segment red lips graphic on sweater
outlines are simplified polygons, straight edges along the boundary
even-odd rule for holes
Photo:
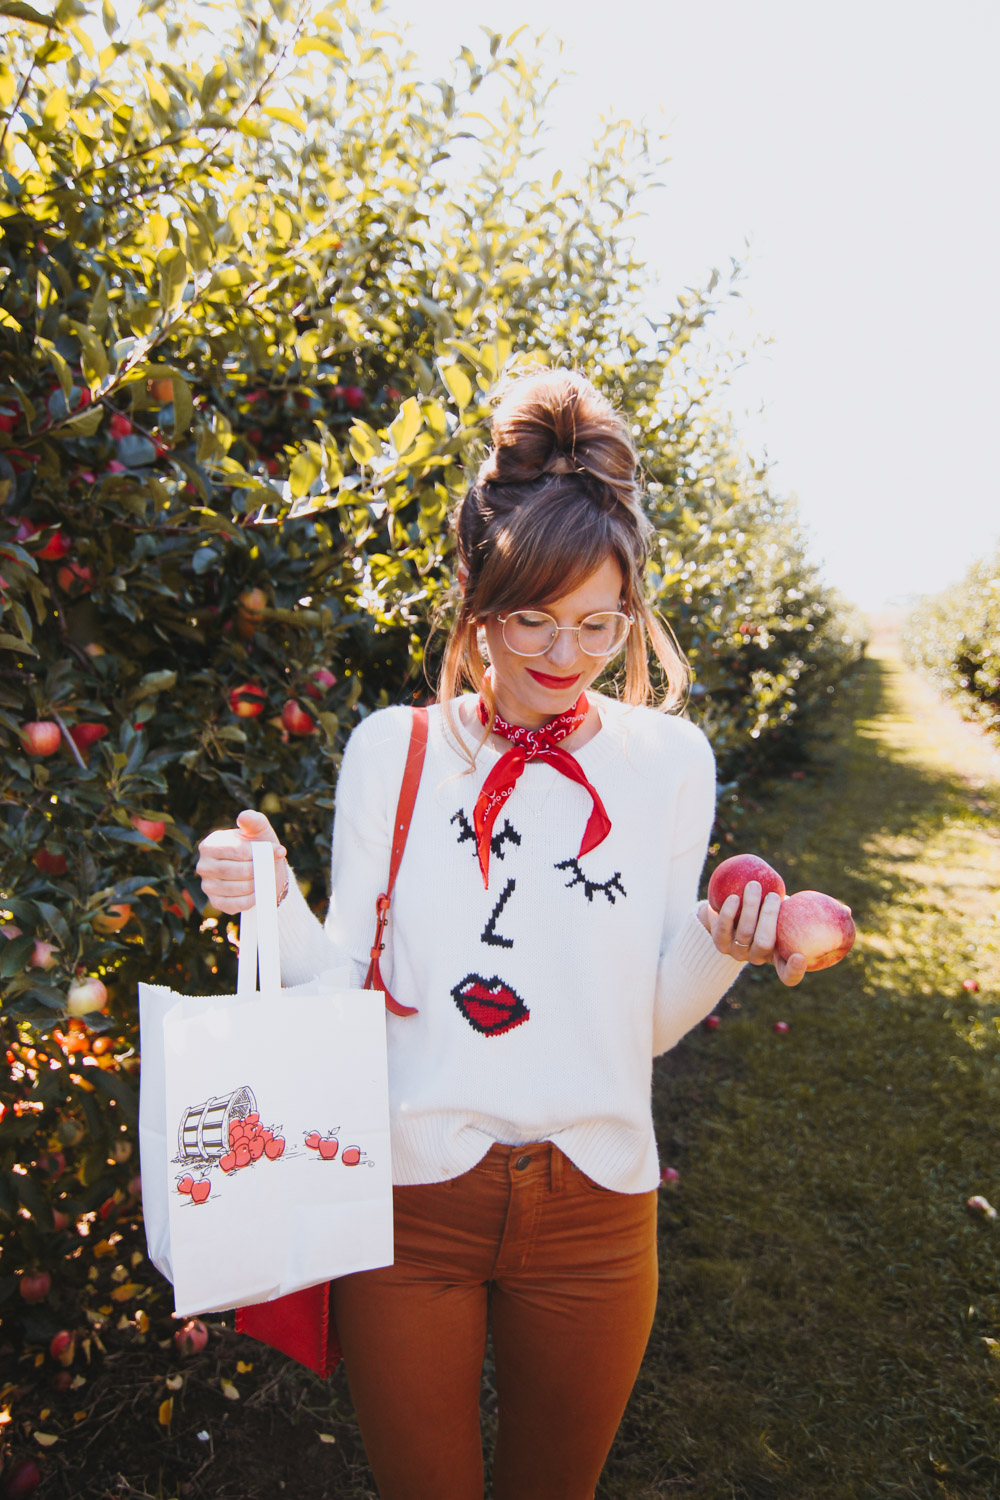
[[[487,979],[473,972],[450,991],[460,1011],[473,1028],[484,1035],[493,1036],[506,1032],[529,1018],[530,1012],[522,999],[496,975]]]

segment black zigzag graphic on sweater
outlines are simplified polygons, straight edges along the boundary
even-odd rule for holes
[[[504,856],[504,844],[508,843],[519,846],[522,838],[505,817],[503,829],[491,837],[490,845],[493,856],[502,860]],[[475,854],[475,833],[462,809],[451,817],[451,823],[459,822],[459,833],[457,841],[460,844],[471,840]]]
[[[485,944],[501,947],[510,948],[514,946],[513,940],[497,934],[496,929],[496,924],[504,907],[515,889],[515,880],[509,879],[495,906],[490,919],[481,935],[481,941]]]
[[[583,884],[587,900],[592,903],[595,891],[601,891],[607,898],[610,904],[614,906],[616,899],[615,890],[623,897],[628,897],[621,883],[620,872],[616,871],[611,878],[603,882],[595,882],[587,879],[576,858],[571,858],[555,865],[556,870],[568,870],[572,872],[572,878],[566,884],[567,890],[578,884]]]

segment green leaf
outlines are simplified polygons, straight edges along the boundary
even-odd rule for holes
[[[75,414],[59,424],[61,432],[75,436],[93,436],[101,425],[104,414],[104,407],[99,404],[94,404]]]
[[[349,431],[349,446],[352,456],[359,465],[368,465],[377,456],[381,453],[381,445],[375,431],[366,423],[362,421],[355,421]]]
[[[471,381],[462,368],[456,364],[441,367],[440,372],[444,382],[460,411],[464,412],[472,397],[473,389]]]
[[[60,30],[60,26],[54,16],[42,14],[21,0],[0,0],[0,15],[6,15],[30,23]]]
[[[293,462],[289,472],[289,485],[292,496],[298,498],[308,493],[316,479],[320,477],[321,467],[319,462],[310,452],[304,451],[298,454]]]
[[[156,260],[159,276],[159,296],[161,304],[166,310],[171,311],[181,302],[188,275],[188,264],[185,254],[179,247],[167,246],[158,253]]]
[[[172,377],[174,417],[174,441],[182,436],[189,430],[194,412],[193,402],[190,388],[186,380],[175,373]]]
[[[389,427],[389,437],[398,455],[403,455],[411,445],[422,424],[421,406],[415,397],[410,397],[403,403],[397,416]]]

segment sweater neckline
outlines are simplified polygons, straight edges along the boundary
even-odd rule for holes
[[[601,767],[613,757],[619,745],[621,736],[620,705],[600,694],[587,692],[588,701],[596,706],[602,725],[593,737],[577,750],[568,751],[588,773]],[[476,743],[463,723],[458,711],[458,704],[462,702],[476,703],[477,695],[468,693],[455,700],[455,710],[452,716],[462,743],[471,754],[475,751]],[[493,766],[505,752],[488,742],[477,752],[477,766]],[[450,737],[439,704],[440,731],[447,741]]]

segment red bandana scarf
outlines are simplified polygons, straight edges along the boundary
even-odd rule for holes
[[[575,706],[537,729],[532,730],[509,724],[498,716],[493,723],[493,732],[512,742],[512,748],[505,752],[485,780],[474,810],[474,827],[479,862],[485,886],[487,889],[491,837],[494,824],[529,760],[542,757],[590,793],[593,804],[577,857],[582,857],[600,844],[611,830],[611,823],[599,796],[573,755],[559,748],[559,743],[584,723],[588,710],[587,696],[582,693]],[[490,719],[484,700],[480,698],[478,708],[480,720],[485,725]]]

